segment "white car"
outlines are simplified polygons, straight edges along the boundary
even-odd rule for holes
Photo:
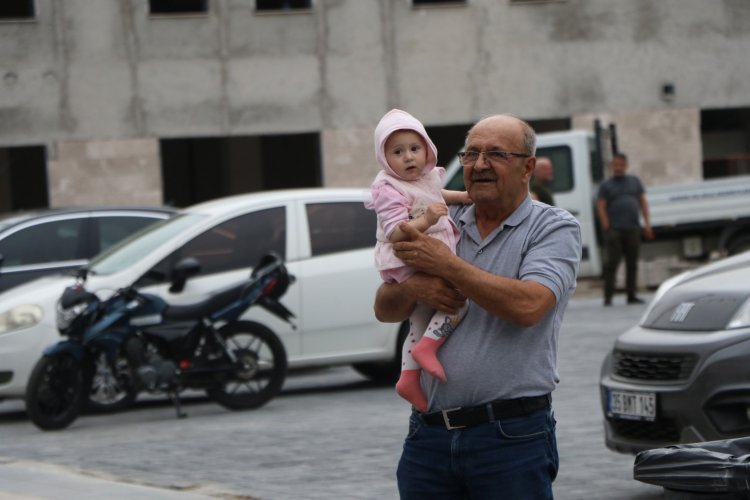
[[[200,204],[183,210],[168,220],[157,224],[94,258],[89,265],[87,288],[103,297],[132,282],[143,289],[160,294],[170,303],[181,304],[196,302],[214,290],[246,278],[259,257],[273,250],[284,257],[289,272],[298,278],[281,300],[296,316],[296,330],[259,308],[251,308],[246,316],[266,325],[283,340],[291,368],[351,364],[362,373],[374,379],[391,380],[398,374],[404,325],[378,323],[373,314],[374,294],[381,280],[374,266],[375,214],[363,206],[365,189],[311,189],[275,191],[229,197]],[[31,370],[45,348],[60,338],[55,326],[55,305],[64,288],[72,282],[72,277],[56,276],[38,279],[0,295],[0,398],[22,398]],[[181,294],[168,292],[170,275],[175,262],[190,255],[201,262],[201,273],[190,278]]]

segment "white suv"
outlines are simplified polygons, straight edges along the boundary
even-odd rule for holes
[[[156,224],[136,238],[116,246],[92,259],[86,287],[102,296],[131,283],[161,295],[170,303],[183,304],[197,301],[214,290],[246,278],[259,257],[272,250],[283,256],[289,271],[298,278],[281,300],[297,317],[296,330],[259,308],[251,308],[246,316],[262,323],[278,334],[286,347],[290,368],[350,364],[367,376],[378,379],[393,379],[398,372],[403,329],[401,325],[378,323],[373,314],[374,294],[381,280],[373,264],[376,215],[363,207],[364,189],[314,189],[275,191],[229,197],[200,204],[181,211],[169,220]],[[55,303],[72,278],[57,276],[37,280],[0,295],[0,397],[23,397],[29,373],[45,347],[60,339],[55,327]],[[168,292],[171,269],[181,259],[189,256],[197,258],[203,266],[200,274],[190,278],[181,294]]]

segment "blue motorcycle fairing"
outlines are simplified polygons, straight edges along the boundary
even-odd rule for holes
[[[91,339],[85,344],[69,340],[60,341],[47,347],[43,352],[43,356],[55,356],[62,353],[71,353],[77,362],[82,362],[89,353],[91,345],[106,354],[108,360],[113,363],[116,361],[120,348],[130,335],[134,335],[136,333],[126,330],[109,330]]]
[[[84,346],[77,342],[69,340],[62,340],[45,348],[43,352],[43,357],[53,357],[65,353],[70,353],[77,362],[81,362],[86,356],[86,350]]]
[[[106,331],[89,342],[88,346],[95,346],[104,353],[109,364],[113,366],[117,364],[118,355],[122,353],[122,347],[129,338],[136,335],[135,331],[131,329],[120,328]]]
[[[86,333],[84,339],[84,343],[87,343],[104,332],[110,329],[121,320],[124,319],[129,323],[133,318],[137,317],[153,315],[160,315],[168,306],[167,302],[160,297],[152,294],[144,294],[142,295],[149,300],[143,302],[133,301],[129,301],[123,307],[124,298],[121,298],[106,307],[108,311],[101,320],[94,324]]]

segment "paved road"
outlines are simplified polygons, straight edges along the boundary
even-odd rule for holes
[[[320,499],[397,499],[394,475],[408,414],[407,406],[387,387],[373,385],[348,368],[338,368],[290,378],[283,394],[261,409],[250,412],[231,412],[199,398],[187,404],[189,419],[177,420],[171,407],[159,402],[144,402],[133,410],[112,415],[85,416],[64,432],[39,432],[25,417],[17,402],[0,403],[0,498],[124,498],[185,499],[197,498]],[[604,309],[598,296],[578,296],[572,300],[561,332],[560,370],[562,381],[554,396],[562,468],[554,487],[557,500],[655,500],[663,498],[662,489],[632,480],[633,457],[612,452],[603,445],[601,415],[598,400],[599,365],[617,334],[636,322],[645,307],[618,305]]]

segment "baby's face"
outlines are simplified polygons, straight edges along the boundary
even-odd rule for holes
[[[392,133],[385,142],[384,149],[385,157],[391,169],[402,179],[411,181],[416,180],[422,177],[424,168],[427,161],[427,150],[423,139],[420,134],[410,130],[400,130]]]

